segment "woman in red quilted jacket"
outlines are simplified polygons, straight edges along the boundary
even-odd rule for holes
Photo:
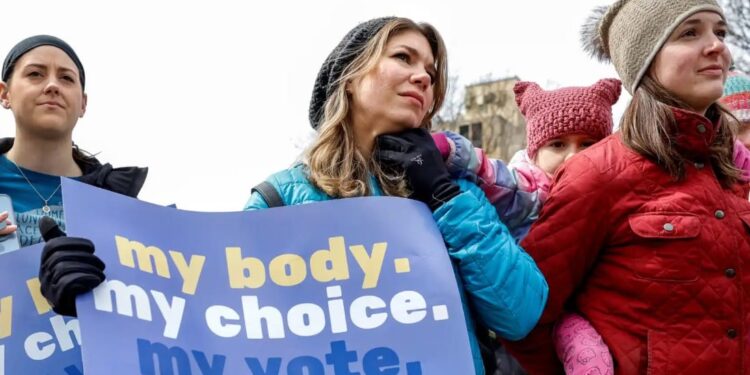
[[[584,31],[589,47],[598,57],[612,61],[625,87],[633,96],[617,132],[569,160],[556,175],[547,204],[522,245],[535,259],[549,283],[549,300],[539,325],[523,342],[506,342],[508,348],[531,374],[562,374],[563,368],[555,356],[551,333],[554,324],[566,309],[578,312],[593,324],[613,353],[615,374],[750,374],[750,204],[739,171],[733,164],[733,144],[737,129],[736,121],[718,104],[731,57],[723,41],[727,29],[721,9],[715,0],[621,0],[595,14]]]

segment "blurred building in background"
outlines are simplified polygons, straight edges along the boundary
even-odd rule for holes
[[[526,147],[526,123],[516,104],[513,90],[514,84],[520,80],[514,76],[465,86],[464,93],[463,107],[457,114],[454,119],[442,120],[438,119],[432,130],[448,130],[458,133],[471,140],[475,147],[481,147],[489,157],[509,161],[515,152]]]

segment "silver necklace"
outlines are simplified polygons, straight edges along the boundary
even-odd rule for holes
[[[51,210],[48,204],[48,202],[57,192],[61,187],[61,182],[57,187],[46,200],[41,193],[35,187],[17,164],[13,163],[16,167],[19,172],[33,190],[37,195],[44,203],[42,210],[45,215],[49,214]]]

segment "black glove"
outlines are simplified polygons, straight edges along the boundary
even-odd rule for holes
[[[39,276],[42,294],[52,306],[56,313],[69,316],[77,316],[75,301],[77,295],[90,291],[102,282],[105,278],[103,271],[105,267],[104,263],[94,254],[94,244],[89,240],[84,238],[68,237],[59,228],[53,219],[44,216],[39,223],[40,230],[46,243],[42,252]]]
[[[412,190],[410,198],[419,200],[425,203],[434,211],[461,192],[459,188],[451,179],[444,162],[429,132],[425,129],[419,129],[411,129],[395,135],[381,135],[376,140],[377,144],[374,156],[381,166],[404,171]]]

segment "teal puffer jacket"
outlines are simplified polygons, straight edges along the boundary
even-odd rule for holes
[[[433,216],[446,244],[450,256],[453,261],[457,279],[462,282],[461,295],[475,368],[478,375],[484,374],[482,362],[471,314],[468,307],[467,294],[476,317],[487,327],[503,338],[510,340],[519,340],[525,337],[537,323],[545,306],[548,293],[547,283],[531,257],[516,244],[504,224],[500,222],[493,206],[488,202],[480,188],[465,180],[457,180],[462,192],[435,211]],[[267,179],[277,190],[286,206],[323,201],[333,199],[311,184],[307,177],[305,165],[301,164],[277,173]],[[258,193],[253,193],[245,206],[244,210],[255,210],[269,207]],[[383,195],[377,184],[372,183],[373,196]]]

